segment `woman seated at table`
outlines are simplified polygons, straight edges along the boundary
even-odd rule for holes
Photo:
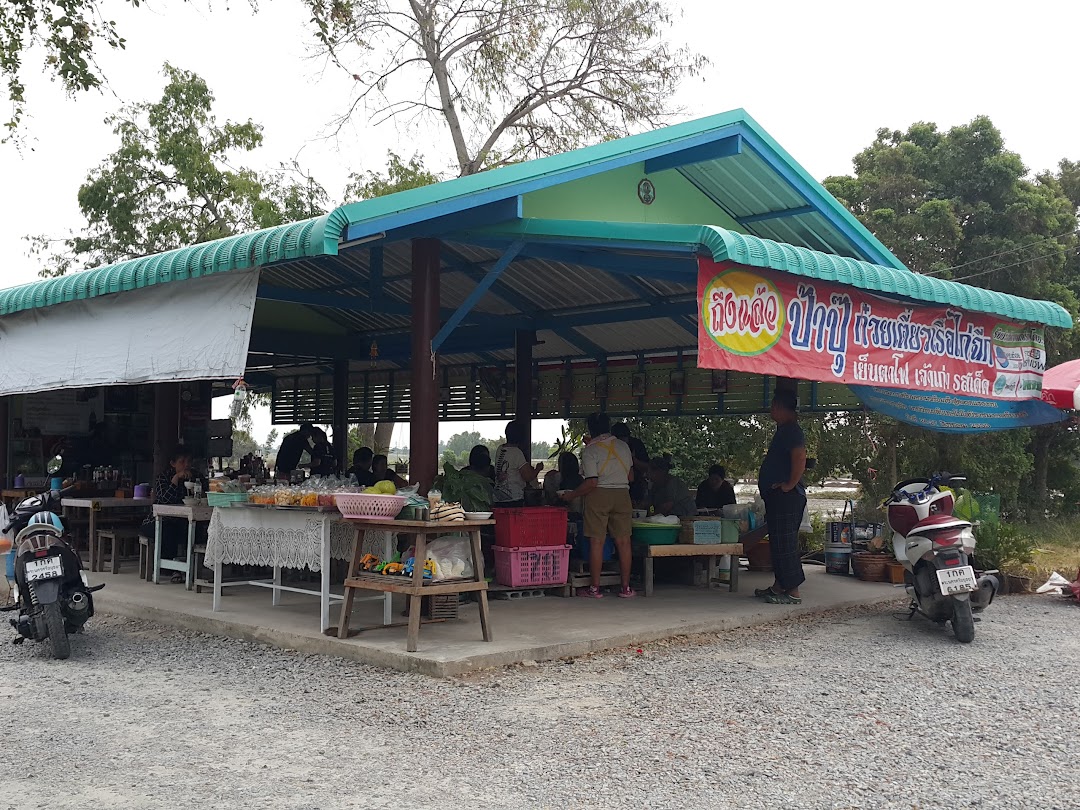
[[[389,469],[387,456],[382,454],[373,456],[372,461],[371,469],[375,482],[386,481],[393,482],[399,489],[408,486],[408,482],[394,471]]]
[[[470,453],[468,466],[461,470],[462,484],[461,505],[466,512],[492,512],[493,492],[493,482],[490,474],[491,464],[490,450],[484,445],[475,445]]]
[[[696,506],[700,510],[720,511],[727,505],[734,505],[737,501],[732,484],[726,480],[726,469],[721,465],[717,464],[710,467],[707,479],[701,482],[698,488],[696,498]]]
[[[558,469],[548,472],[544,481],[544,488],[545,502],[551,505],[566,505],[558,493],[562,491],[574,491],[585,481],[580,472],[580,465],[576,456],[569,452],[564,452],[559,455],[558,462]],[[568,505],[572,515],[580,515],[583,511],[583,499],[580,498]]]
[[[155,480],[153,496],[155,505],[181,505],[187,495],[185,484],[201,480],[192,467],[192,451],[180,444],[170,453],[169,468]],[[161,540],[161,559],[173,560],[181,554],[187,555],[187,521],[181,518],[166,517],[162,519]],[[150,540],[149,550],[152,559],[155,534],[155,517],[150,513],[140,527],[139,533]],[[178,572],[172,575],[172,583],[185,582],[185,574]]]
[[[670,457],[654,457],[650,462],[650,476],[649,506],[653,514],[680,517],[691,517],[696,515],[697,507],[688,487],[681,479],[671,474],[672,463]]]

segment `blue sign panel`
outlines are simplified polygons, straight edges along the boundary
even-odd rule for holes
[[[1064,420],[1066,414],[1040,400],[996,400],[932,392],[865,386],[849,386],[867,408],[902,422],[938,432],[975,433],[1049,424]]]

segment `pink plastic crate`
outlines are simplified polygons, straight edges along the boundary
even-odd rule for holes
[[[566,584],[568,576],[568,565],[571,545],[524,548],[507,548],[494,546],[495,562],[495,578],[500,585],[511,587],[547,587]]]

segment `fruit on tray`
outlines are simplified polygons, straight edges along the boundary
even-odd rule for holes
[[[389,481],[380,481],[372,486],[367,488],[366,492],[369,494],[384,495],[397,495],[397,488],[393,482]]]

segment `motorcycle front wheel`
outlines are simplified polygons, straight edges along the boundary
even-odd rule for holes
[[[974,640],[975,632],[973,613],[970,600],[954,600],[952,624],[954,634],[957,640],[962,643],[970,643]]]
[[[44,610],[49,641],[51,646],[53,657],[57,659],[67,659],[70,655],[70,642],[65,628],[65,624],[58,601],[44,606]]]

